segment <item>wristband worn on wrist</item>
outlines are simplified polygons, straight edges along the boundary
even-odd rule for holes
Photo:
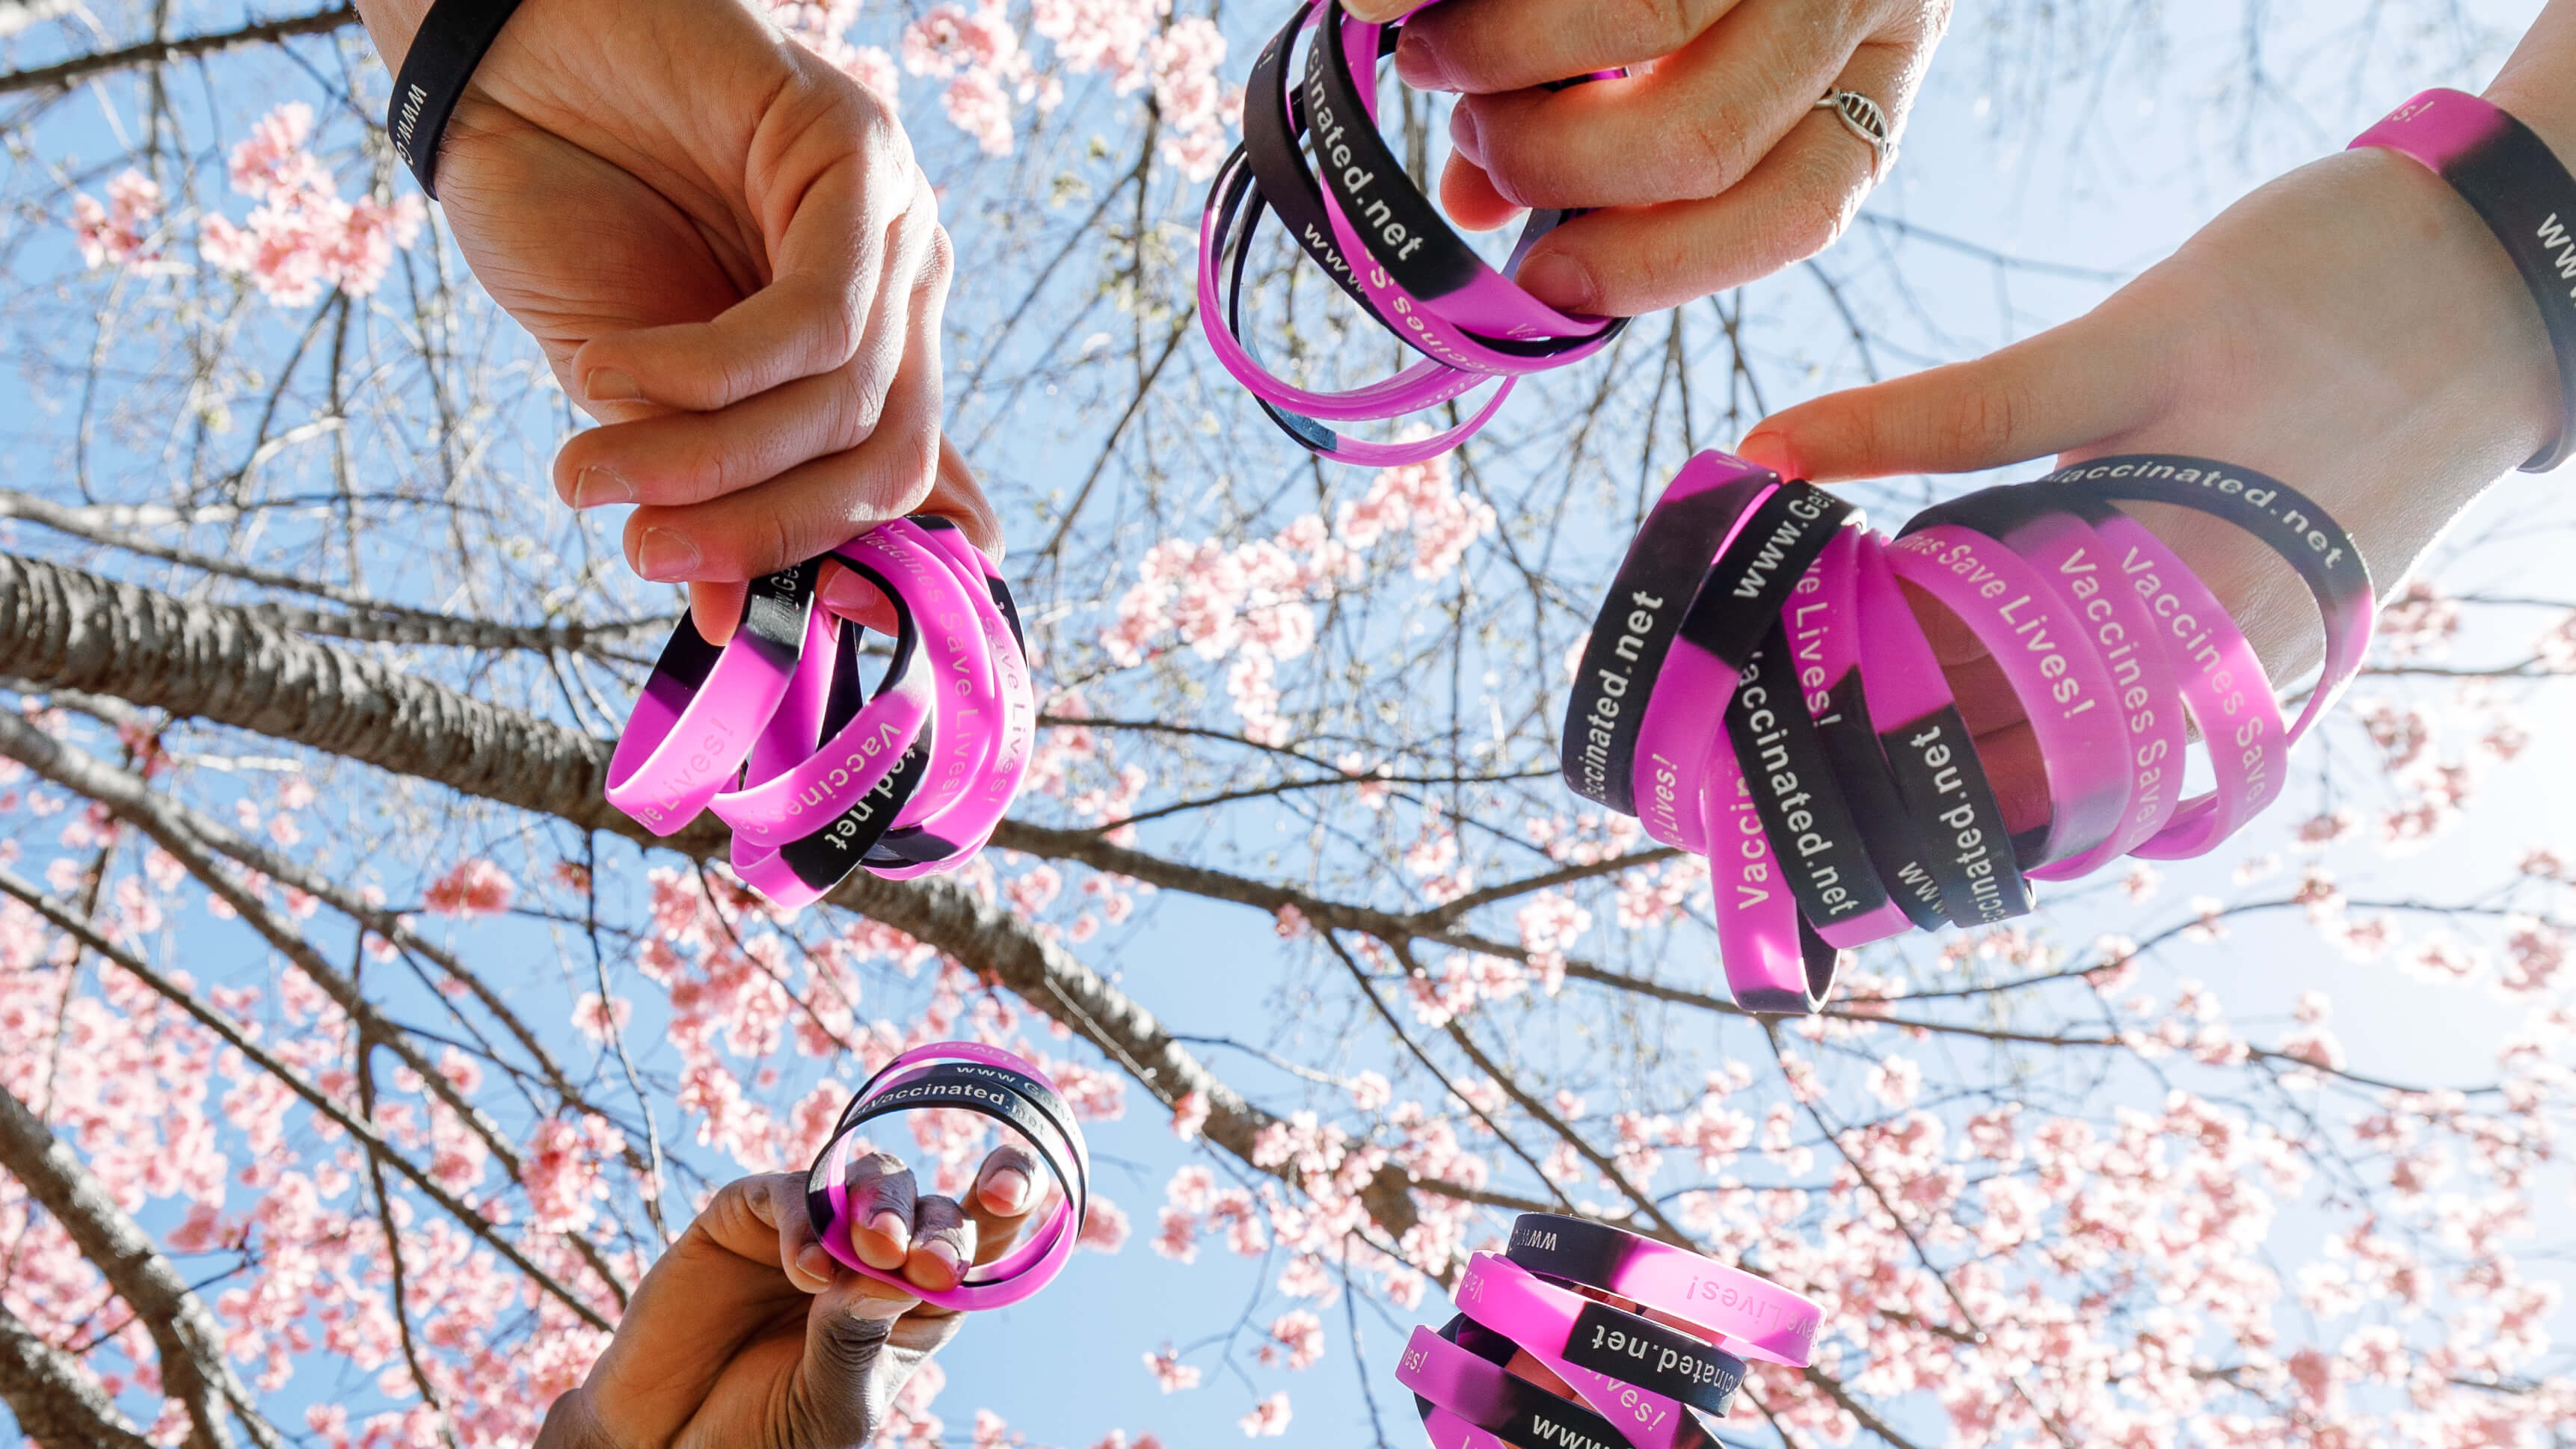
[[[424,192],[434,199],[438,151],[453,110],[477,67],[519,5],[521,0],[434,0],[413,38],[395,79],[388,108],[387,129],[398,159],[413,173]]]
[[[2562,397],[2561,425],[2555,440],[2522,466],[2525,471],[2549,471],[2576,451],[2576,179],[2535,132],[2494,104],[2456,90],[2437,88],[2420,93],[2355,138],[2350,147],[2380,147],[2412,157],[2446,181],[2474,208],[2506,250],[2539,307],[2556,360]]]

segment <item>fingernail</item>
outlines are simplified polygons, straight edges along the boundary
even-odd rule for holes
[[[908,1224],[898,1215],[890,1211],[878,1213],[870,1222],[869,1227],[899,1248],[908,1247],[909,1233]]]
[[[863,614],[884,604],[884,595],[863,578],[849,571],[835,569],[822,587],[819,595],[826,605],[839,610]]]
[[[1474,108],[1463,102],[1452,109],[1450,125],[1452,146],[1455,151],[1481,167],[1483,163]]]
[[[934,1239],[923,1245],[926,1252],[948,1269],[952,1282],[963,1277],[963,1261],[957,1250],[946,1241]]]
[[[688,538],[669,529],[647,527],[639,541],[636,566],[639,573],[649,580],[671,582],[684,580],[697,569],[701,561],[700,550]]]
[[[1407,84],[1418,90],[1435,91],[1453,91],[1457,89],[1446,66],[1429,41],[1413,30],[1407,29],[1399,38],[1395,53],[1397,74]]]
[[[987,1183],[986,1194],[989,1201],[999,1204],[998,1210],[1016,1212],[1026,1203],[1032,1185],[1027,1174],[1017,1169],[1004,1169],[995,1173]]]
[[[1767,468],[1783,477],[1794,477],[1799,474],[1784,435],[1774,431],[1758,430],[1742,439],[1737,448],[1737,456],[1748,462]]]
[[[1589,268],[1576,259],[1558,252],[1543,252],[1526,260],[1515,277],[1525,290],[1540,301],[1563,311],[1580,312],[1588,310],[1597,292]]]
[[[834,1277],[834,1261],[819,1243],[809,1243],[800,1250],[796,1260],[798,1268],[814,1280],[828,1284]]]
[[[640,388],[632,376],[620,370],[603,368],[592,371],[585,382],[587,397],[594,402],[630,402],[644,400]]]
[[[577,475],[571,502],[577,510],[634,501],[634,490],[627,480],[605,466],[591,465],[581,469]]]

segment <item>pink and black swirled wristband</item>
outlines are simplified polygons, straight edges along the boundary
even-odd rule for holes
[[[1087,1216],[1089,1161],[1084,1138],[1058,1087],[1042,1070],[1015,1054],[980,1043],[948,1041],[901,1052],[857,1091],[807,1177],[807,1212],[824,1249],[843,1265],[939,1306],[964,1312],[999,1307],[1025,1300],[1051,1282],[1070,1257]],[[938,1108],[972,1111],[1011,1128],[1025,1140],[1059,1186],[1044,1218],[1030,1228],[1012,1250],[993,1262],[977,1265],[953,1288],[932,1291],[912,1284],[898,1271],[879,1269],[860,1259],[849,1237],[862,1206],[849,1200],[850,1168],[862,1151],[858,1128],[888,1114]]]
[[[2537,134],[2499,106],[2460,91],[2437,87],[2418,94],[2356,137],[2349,148],[2382,147],[2414,159],[2442,178],[2474,209],[2503,246],[2539,307],[2556,361],[2563,399],[2558,437],[2522,466],[2525,471],[2549,471],[2576,451],[2576,179]]]

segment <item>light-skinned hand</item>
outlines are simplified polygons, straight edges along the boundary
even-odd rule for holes
[[[1455,222],[1470,229],[1498,228],[1529,207],[1604,208],[1560,228],[1535,246],[1517,277],[1539,300],[1570,311],[1625,316],[1670,307],[1764,276],[1819,252],[1843,231],[1878,178],[1877,153],[1814,103],[1830,88],[1852,89],[1878,102],[1896,135],[1950,18],[1951,0],[1440,0],[1408,18],[1394,57],[1399,76],[1414,88],[1461,92],[1450,123],[1454,150],[1440,180],[1441,203]],[[1383,22],[1412,8],[1407,0],[1348,0],[1351,14]],[[1543,83],[1622,66],[1640,73],[1549,92]]]
[[[568,441],[553,469],[557,492],[576,508],[634,504],[623,533],[627,561],[646,579],[692,583],[694,613],[711,638],[730,637],[747,580],[826,550],[880,520],[927,508],[956,519],[979,546],[999,551],[997,522],[968,470],[941,442],[940,321],[953,261],[930,186],[885,103],[784,35],[747,0],[525,0],[480,66],[450,120],[436,175],[444,215],[477,279],[538,341],[570,398],[605,425]],[[428,0],[369,0],[360,7],[386,63],[397,69]]]
[[[2556,371],[2537,309],[2501,246],[2456,192],[2413,161],[2379,149],[2326,157],[2253,192],[2192,237],[2180,250],[2082,317],[1983,358],[1813,400],[1767,419],[1742,441],[1741,453],[1770,467],[1821,482],[1996,468],[2056,454],[2063,463],[2103,454],[2164,451],[2206,456],[2268,473],[2317,500],[2352,534],[2384,599],[2452,518],[2555,435],[2560,407]],[[2322,657],[2322,632],[2311,597],[2288,567],[2234,526],[2168,505],[2124,504],[2167,540],[2228,605],[2278,683],[2290,683]],[[2049,798],[2028,724],[1997,666],[1957,620],[1920,594],[1914,597],[2015,830],[2046,821]],[[2506,103],[2531,120],[2542,108]]]

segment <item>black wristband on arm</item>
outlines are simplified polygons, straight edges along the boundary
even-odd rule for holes
[[[398,158],[412,171],[424,192],[435,199],[434,177],[440,143],[449,120],[465,86],[506,23],[519,7],[520,0],[435,0],[419,27],[395,80],[387,114],[387,129]]]

